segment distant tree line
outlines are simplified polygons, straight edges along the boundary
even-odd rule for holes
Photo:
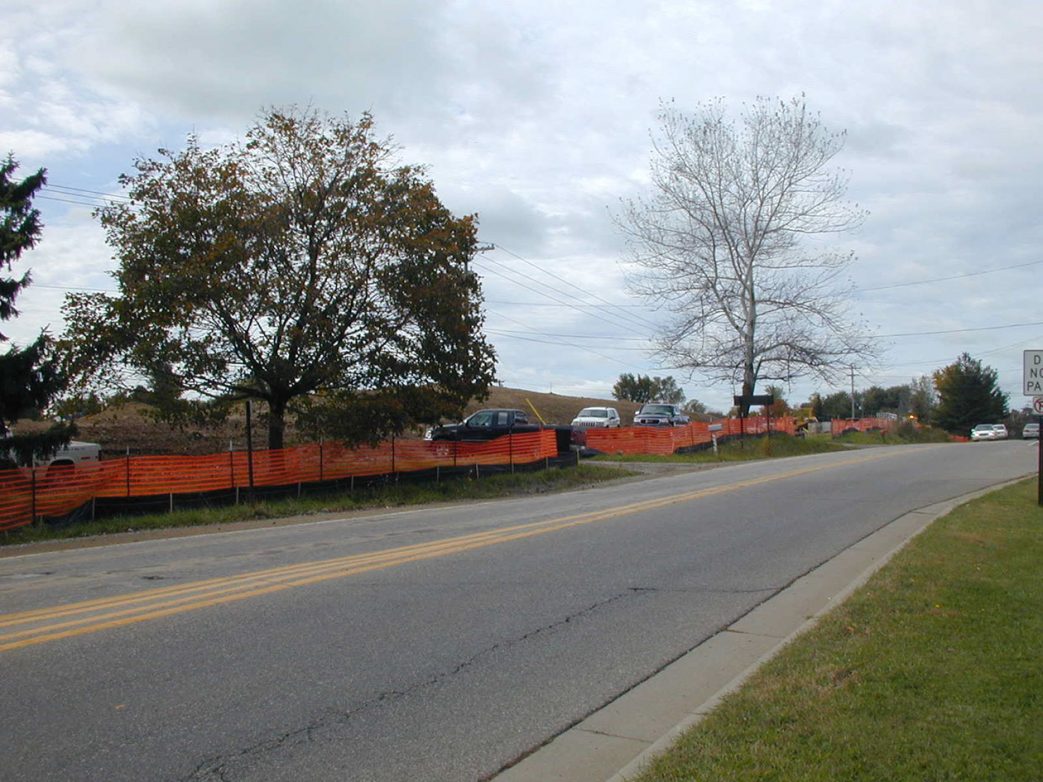
[[[997,372],[964,352],[954,362],[928,376],[920,376],[905,384],[888,387],[874,386],[851,393],[845,390],[833,392],[824,396],[817,393],[801,404],[790,404],[785,398],[785,390],[779,385],[767,385],[763,391],[775,399],[769,411],[773,418],[793,414],[824,420],[891,416],[935,426],[953,434],[965,434],[977,423],[997,423],[1014,414],[1020,426],[1023,415],[1009,412],[1007,396],[999,389]],[[614,398],[635,401],[666,401],[680,404],[684,399],[683,393],[671,395],[671,390],[679,391],[675,379],[622,374],[613,389]],[[692,399],[684,406],[692,417],[712,415],[701,402]]]

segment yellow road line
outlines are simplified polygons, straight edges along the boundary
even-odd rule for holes
[[[578,526],[599,522],[822,471],[880,459],[891,454],[885,453],[846,459],[825,465],[818,465],[597,511],[514,525],[500,529],[368,553],[285,566],[231,576],[207,579],[186,584],[10,614],[0,615],[0,628],[22,628],[0,633],[0,652],[143,622],[322,582],[419,561],[438,558],[547,534]]]

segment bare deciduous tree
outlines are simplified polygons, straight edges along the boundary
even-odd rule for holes
[[[844,134],[828,131],[800,98],[787,101],[760,98],[745,107],[738,123],[730,119],[722,99],[704,104],[690,115],[669,104],[662,105],[651,160],[651,195],[625,202],[618,220],[639,271],[628,278],[632,290],[674,314],[657,342],[657,351],[669,364],[715,380],[741,384],[743,395],[752,394],[759,380],[787,382],[811,374],[830,381],[853,360],[865,360],[873,351],[861,328],[847,318],[841,274],[854,256],[831,249],[822,238],[858,227],[865,213],[846,199],[847,175],[831,164],[844,145]]]

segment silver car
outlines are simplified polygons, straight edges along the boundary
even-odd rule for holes
[[[1039,422],[1029,422],[1024,425],[1022,432],[1022,439],[1039,439],[1040,435],[1040,426]]]

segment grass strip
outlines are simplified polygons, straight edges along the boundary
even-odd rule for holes
[[[584,464],[572,467],[525,472],[491,474],[480,478],[457,477],[436,482],[389,484],[360,488],[354,491],[293,499],[281,499],[242,504],[179,510],[169,513],[116,516],[58,526],[37,523],[0,535],[0,546],[127,532],[178,527],[211,526],[247,521],[417,505],[442,502],[503,498],[566,491],[634,475],[623,469]]]
[[[839,608],[793,642],[637,778],[635,782],[718,780],[828,781],[965,780],[1006,782],[1043,779],[1043,533],[1043,509],[1036,504],[1036,482],[1033,478],[968,503],[929,527]]]

